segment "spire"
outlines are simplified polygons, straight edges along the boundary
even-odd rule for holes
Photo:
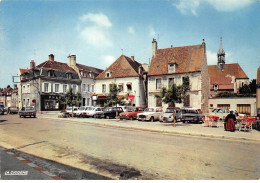
[[[218,60],[218,68],[223,71],[224,70],[225,62],[225,54],[222,44],[222,36],[220,39],[220,46],[217,54]]]

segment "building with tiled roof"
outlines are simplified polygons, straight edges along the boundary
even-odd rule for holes
[[[2,89],[0,92],[0,104],[4,105],[6,107],[18,107],[17,91],[17,87],[16,84],[14,88],[9,87],[11,86],[9,85],[8,84],[7,88]]]
[[[234,63],[228,64],[225,63],[225,54],[222,43],[222,38],[220,41],[220,47],[217,56],[218,60],[217,65],[210,65],[208,66],[208,70],[210,78],[210,87],[211,95],[212,97],[216,96],[219,92],[228,92],[237,93],[239,92],[239,88],[243,86],[245,84],[249,84],[249,79],[245,72],[243,70],[238,63]]]
[[[127,99],[126,103],[130,105],[141,106],[146,106],[146,99],[145,95],[146,89],[146,75],[147,73],[140,63],[135,60],[133,55],[131,58],[124,55],[122,55],[117,59],[105,70],[96,78],[96,91],[97,101],[99,105],[104,105],[105,100],[107,99],[106,97],[109,93],[110,84],[115,83],[122,91],[118,94],[123,96],[128,95],[128,99]]]
[[[206,46],[204,40],[203,40],[202,44],[189,46],[173,47],[161,49],[157,49],[157,41],[153,38],[152,47],[152,58],[150,67],[148,73],[148,105],[152,107],[153,106],[159,106],[166,107],[166,105],[162,104],[161,99],[156,99],[154,95],[159,93],[163,87],[168,88],[174,83],[177,85],[182,85],[186,81],[190,84],[190,89],[186,95],[185,102],[182,104],[175,104],[180,107],[184,106],[198,108],[202,109],[203,111],[207,111],[208,100],[209,90],[209,81],[207,64],[206,51]]]

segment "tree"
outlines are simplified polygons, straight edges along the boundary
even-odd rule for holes
[[[104,105],[107,106],[113,106],[115,103],[116,107],[118,104],[124,104],[124,97],[119,96],[118,93],[120,92],[120,88],[118,87],[117,86],[115,83],[111,83],[113,84],[110,84],[110,89],[108,97],[108,100],[106,104]],[[119,114],[116,114],[116,118],[118,115]]]
[[[239,93],[242,94],[250,96],[248,95],[252,94],[256,94],[256,79],[254,79],[248,84],[249,85],[245,84],[241,87],[239,89]]]
[[[165,87],[162,88],[160,93],[155,95],[156,98],[161,98],[164,103],[168,104],[172,104],[173,107],[175,107],[175,103],[182,103],[185,97],[186,93],[189,89],[189,85],[185,84],[176,86],[176,84],[173,84],[170,88],[166,89]],[[173,109],[173,114],[174,128],[175,126],[176,121],[175,118],[175,112]]]

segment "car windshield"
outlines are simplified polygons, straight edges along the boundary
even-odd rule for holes
[[[155,109],[153,108],[147,108],[146,107],[145,112],[154,112]]]
[[[133,112],[134,110],[134,108],[127,108],[127,112]]]
[[[167,108],[165,112],[168,113],[173,113],[173,108]]]
[[[88,107],[87,110],[88,111],[94,110],[94,108],[92,107]]]
[[[85,108],[86,107],[82,106],[78,109],[80,110],[84,110]]]
[[[213,109],[212,112],[214,113],[218,111],[218,109]]]
[[[105,108],[104,112],[105,111],[112,111],[112,108]]]
[[[199,109],[183,109],[182,112],[182,114],[188,113],[192,113],[199,114],[203,112]]]
[[[72,107],[67,107],[66,111],[67,110],[72,110]]]
[[[34,110],[34,108],[32,107],[27,107],[26,106],[25,111]]]

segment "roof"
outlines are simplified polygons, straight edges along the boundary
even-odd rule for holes
[[[104,71],[104,70],[88,66],[80,64],[77,63],[76,65],[80,71],[82,70],[86,71],[91,72],[95,75],[95,78],[97,76]],[[85,76],[89,77],[91,76],[87,75]]]
[[[22,76],[25,72],[27,72],[31,70],[29,69],[23,69],[21,68],[19,69]]]
[[[260,85],[260,66],[257,71],[257,77],[256,84],[259,85]]]
[[[109,79],[114,78],[131,77],[137,77],[139,76],[138,71],[139,66],[141,66],[140,62],[134,61],[130,58],[124,55],[121,55],[118,59],[111,64],[108,68],[99,75],[96,79]],[[109,71],[111,73],[111,77],[107,78],[105,73]]]
[[[183,73],[201,71],[201,65],[204,58],[204,48],[203,44],[199,44],[201,45],[196,45],[179,47],[175,47],[162,49],[158,49],[156,55],[152,59],[148,74],[149,75],[159,75],[172,74],[174,73],[169,73],[168,72],[168,64],[172,63],[176,64],[175,73]]]
[[[7,95],[7,94],[12,92],[14,90],[11,88],[6,88],[1,91],[1,95]]]
[[[58,70],[67,72],[68,71],[72,72],[76,72],[75,70],[67,65],[67,63],[63,63],[55,61],[49,61],[49,60],[42,63],[35,67],[40,68],[46,68]]]
[[[210,65],[208,66],[208,70],[210,78],[211,89],[213,89],[213,87],[212,85],[216,84],[220,85],[218,87],[218,89],[222,90],[221,89],[225,90],[226,89],[234,89],[234,86],[232,82],[231,84],[232,78],[233,75],[236,79],[248,79],[247,75],[245,73],[238,63],[233,63],[231,64],[225,64],[224,69],[223,71],[219,69],[217,65]]]

